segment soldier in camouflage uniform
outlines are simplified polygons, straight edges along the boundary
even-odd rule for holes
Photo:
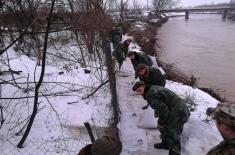
[[[114,50],[115,50],[121,45],[122,37],[122,28],[120,27],[115,27],[110,33],[110,39],[113,45]]]
[[[119,65],[119,72],[120,70],[120,69],[125,59],[128,52],[128,50],[129,46],[132,41],[131,39],[129,39],[125,40],[115,51],[114,49],[113,55],[116,59]]]
[[[169,89],[163,87],[152,85],[146,85],[143,81],[139,81],[135,83],[133,87],[133,91],[135,91],[139,94],[143,96],[146,101],[147,99],[148,105],[149,105],[154,109],[158,116],[159,117],[158,122],[158,128],[161,134],[162,142],[163,143],[158,143],[154,145],[155,148],[160,149],[169,149],[169,155],[180,155],[181,151],[181,135],[183,130],[184,124],[188,121],[190,114],[190,113],[186,104],[185,100],[182,99]]]
[[[138,76],[140,79],[140,81],[142,81],[146,84],[155,85],[164,87],[166,83],[166,79],[164,75],[162,74],[160,70],[154,67],[150,67],[143,64],[139,64],[137,67],[136,71]]]
[[[108,136],[103,136],[103,137],[97,140],[92,144],[90,144],[86,146],[82,149],[80,151],[78,155],[118,155],[120,154],[122,150],[122,146],[120,141],[117,138]]]
[[[224,139],[222,142],[210,150],[207,154],[208,155],[235,155],[235,103],[228,102],[226,103],[221,103],[215,108],[208,108],[207,111],[207,115],[212,116],[216,121],[218,130],[219,130],[221,134]]]
[[[137,52],[131,51],[127,54],[127,57],[129,57],[132,63],[133,67],[135,71],[135,78],[138,78],[137,71],[136,73],[137,67],[139,64],[143,64],[147,66],[152,66],[153,64],[153,62],[151,58],[147,55],[141,52]]]

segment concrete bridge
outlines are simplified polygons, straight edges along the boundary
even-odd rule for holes
[[[204,8],[206,7],[200,8],[192,8],[186,9],[188,8],[178,9],[162,10],[158,12],[159,14],[159,12],[162,13],[174,13],[172,12],[180,13],[184,12],[185,14],[185,19],[189,19],[190,12],[196,13],[209,12],[213,12],[220,13],[222,14],[222,18],[225,19],[227,18],[229,11],[235,11],[235,6],[229,7],[230,6],[226,7],[214,7]]]

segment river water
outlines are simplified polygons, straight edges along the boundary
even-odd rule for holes
[[[170,19],[167,23],[163,25],[159,32],[160,44],[161,48],[160,59],[161,59],[175,66],[183,72],[188,75],[193,75],[198,78],[199,78],[198,83],[206,87],[219,89],[225,91],[223,95],[225,95],[227,99],[235,101],[235,22],[229,21],[223,21],[220,15],[190,15],[190,19],[187,21],[182,17]]]

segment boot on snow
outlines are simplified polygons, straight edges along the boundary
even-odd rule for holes
[[[169,146],[165,143],[156,143],[155,145],[154,143],[154,148],[158,149],[162,149],[169,150]]]

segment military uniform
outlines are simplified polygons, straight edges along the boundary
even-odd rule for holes
[[[122,28],[120,27],[116,27],[115,29],[111,31],[110,35],[110,39],[113,44],[113,47],[115,51],[121,44],[122,38]]]
[[[235,134],[235,103],[228,102],[226,103],[221,103],[215,108],[208,108],[207,111],[207,115],[211,116],[218,121],[219,121],[225,124],[231,128],[234,132]],[[235,155],[235,137],[231,137],[231,138],[224,139],[221,143],[211,149],[207,154],[208,155]]]
[[[207,155],[235,155],[235,139],[231,139],[229,140],[225,140],[221,142],[221,143],[210,150]]]
[[[138,76],[136,70],[137,70],[137,66],[140,64],[143,64],[147,66],[152,66],[153,64],[153,62],[151,58],[147,55],[141,52],[133,52],[134,56],[134,59],[131,59],[132,64],[135,71],[135,78],[139,77]]]
[[[158,116],[159,117],[158,124],[158,125],[162,127],[158,130],[161,132],[162,140],[162,142],[168,145],[170,151],[170,155],[180,155],[181,150],[181,146],[180,142],[181,136],[183,129],[184,124],[188,121],[190,114],[190,113],[186,104],[185,105],[185,100],[184,100],[179,97],[173,92],[170,90],[166,88],[153,85],[146,85],[145,88],[144,99],[147,100],[148,104],[154,109]]]
[[[148,71],[148,75],[145,76],[147,77],[143,76],[139,76],[140,80],[144,82],[146,84],[155,85],[164,87],[166,83],[166,79],[164,75],[162,74],[160,70],[154,67],[147,67]],[[143,64],[141,64],[137,66],[137,68],[141,65]],[[138,73],[138,68],[137,71]]]
[[[126,57],[127,52],[128,54],[128,49],[129,45],[125,44],[127,43],[126,42],[122,43],[115,51],[114,49],[113,55],[116,59],[119,65],[119,69],[120,69]]]

